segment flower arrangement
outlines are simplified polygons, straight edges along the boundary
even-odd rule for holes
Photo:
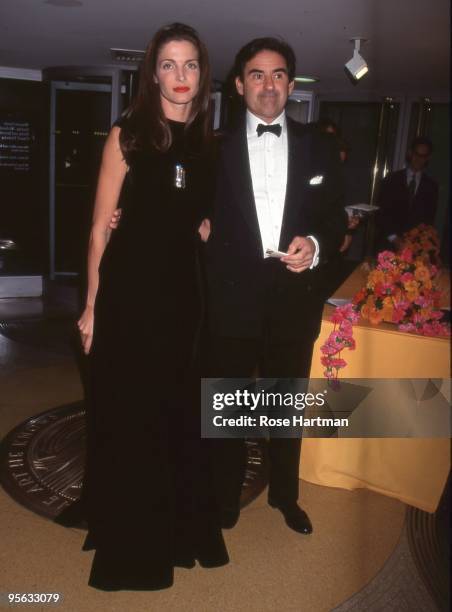
[[[354,351],[356,344],[353,335],[353,324],[358,322],[360,316],[355,306],[351,303],[337,307],[332,315],[331,319],[334,324],[334,328],[327,340],[321,347],[322,356],[321,361],[322,365],[325,366],[324,374],[328,379],[333,380],[337,378],[339,369],[344,368],[347,364],[345,360],[341,357],[341,351],[347,348]]]
[[[403,249],[410,249],[414,260],[421,259],[427,264],[432,264],[439,268],[441,264],[439,255],[440,251],[440,243],[438,235],[434,227],[425,224],[421,224],[405,233],[402,239],[403,243]]]
[[[384,251],[378,254],[376,268],[369,273],[366,285],[354,297],[351,304],[336,308],[331,320],[334,324],[333,331],[321,348],[322,356],[321,361],[325,368],[324,375],[330,379],[336,379],[339,370],[347,365],[341,355],[341,351],[346,348],[354,350],[353,325],[361,317],[376,326],[383,321],[397,324],[399,330],[428,336],[441,337],[450,336],[450,325],[439,322],[443,315],[439,308],[441,293],[434,285],[434,280],[438,273],[438,266],[431,264],[432,260],[439,262],[439,242],[435,229],[428,226],[422,225],[408,232],[404,237],[403,245],[400,252]]]
[[[439,271],[435,266],[426,264],[422,257],[415,258],[410,248],[404,248],[399,255],[390,251],[384,251],[379,254],[377,267],[369,273],[366,286],[353,297],[353,305],[363,318],[369,320],[371,324],[376,325],[383,321],[397,324],[400,331],[408,331],[430,336],[449,336],[448,326],[438,321],[444,316],[439,308],[441,292],[434,287],[433,280]]]

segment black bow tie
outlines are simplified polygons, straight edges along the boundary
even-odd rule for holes
[[[270,132],[274,134],[278,137],[280,137],[282,130],[281,124],[277,124],[269,125],[259,123],[256,130],[259,138],[264,132]]]

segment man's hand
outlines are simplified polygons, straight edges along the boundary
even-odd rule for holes
[[[122,210],[123,209],[119,208],[114,211],[114,212],[110,221],[109,226],[110,229],[114,230],[118,228],[120,219],[121,218]]]
[[[312,265],[315,252],[315,243],[309,238],[297,236],[296,235],[290,244],[287,250],[288,255],[281,258],[281,261],[287,264],[287,269],[292,272],[299,273],[307,269]]]
[[[359,215],[353,215],[350,217],[348,217],[348,229],[355,229],[360,223],[361,217],[360,219]]]
[[[343,253],[343,252],[347,251],[351,244],[352,240],[352,235],[350,234],[346,234],[344,238],[344,240],[339,250],[339,252]]]
[[[206,218],[202,221],[202,222],[198,229],[201,239],[203,242],[207,242],[208,239],[210,234],[211,228],[210,220]]]

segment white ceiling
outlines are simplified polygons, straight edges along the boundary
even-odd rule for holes
[[[252,38],[267,35],[282,36],[296,49],[298,73],[318,75],[322,81],[314,89],[341,93],[374,92],[389,95],[393,94],[447,95],[449,90],[449,60],[450,40],[449,0],[0,0],[0,66],[34,69],[60,65],[87,65],[111,63],[109,47],[142,49],[158,26],[178,20],[194,26],[205,40],[210,51],[215,79],[223,80],[238,48]],[[348,39],[353,36],[363,36],[371,39],[361,51],[369,65],[371,71],[357,86],[353,86],[344,73],[343,65],[351,57],[353,47]]]

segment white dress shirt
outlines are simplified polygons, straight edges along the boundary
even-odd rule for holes
[[[414,194],[416,194],[421,179],[422,173],[421,171],[416,172],[414,171],[409,167],[406,168],[407,182],[407,186],[409,186],[413,177],[415,178],[415,187]]]
[[[247,138],[250,168],[256,209],[263,250],[263,256],[267,258],[266,249],[278,250],[280,238],[287,184],[288,160],[288,144],[286,116],[284,111],[269,125],[280,124],[282,129],[280,136],[265,131],[261,136],[257,136],[257,126],[263,121],[247,110],[246,119]],[[318,242],[313,236],[308,236],[315,243],[315,251],[314,258],[311,268],[318,264],[319,247]]]

